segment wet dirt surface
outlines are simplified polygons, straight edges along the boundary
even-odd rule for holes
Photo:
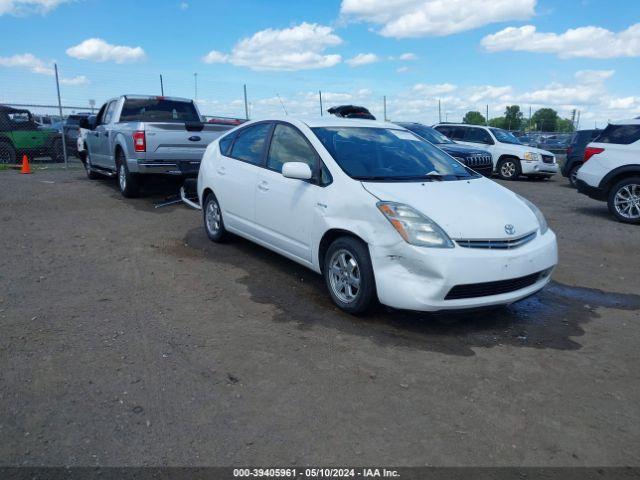
[[[0,171],[0,226],[4,255],[0,261],[0,358],[4,367],[0,385],[0,463],[16,465],[214,465],[265,464],[522,465],[638,465],[640,461],[640,271],[637,256],[639,229],[612,221],[604,205],[577,194],[558,179],[548,182],[514,182],[503,184],[537,203],[558,236],[561,260],[551,285],[544,292],[505,308],[453,314],[425,314],[380,308],[366,317],[354,318],[334,309],[320,276],[238,237],[223,245],[211,244],[202,230],[200,214],[183,206],[153,207],[175,193],[175,183],[157,184],[138,200],[123,200],[113,180],[87,181],[79,170],[38,172],[30,177]]]

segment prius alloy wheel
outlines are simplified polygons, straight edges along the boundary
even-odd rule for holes
[[[367,246],[362,242],[352,237],[342,237],[335,240],[329,247],[325,255],[323,272],[328,289],[335,304],[340,308],[348,313],[357,314],[365,312],[375,304],[376,300],[374,275]]]
[[[222,212],[218,201],[214,194],[210,193],[206,198],[203,207],[203,212],[205,229],[208,236],[213,242],[221,242],[226,239],[227,235],[222,215]]]

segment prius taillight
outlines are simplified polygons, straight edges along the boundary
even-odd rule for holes
[[[134,147],[135,151],[138,152],[145,152],[146,150],[146,139],[145,132],[143,131],[137,131],[133,133]]]

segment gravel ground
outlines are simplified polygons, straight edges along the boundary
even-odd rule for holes
[[[175,184],[161,184],[136,201],[122,199],[113,180],[88,181],[79,170],[48,170],[29,175],[0,171],[0,229],[3,254],[0,258],[0,465],[282,465],[286,464],[603,466],[640,465],[640,270],[638,262],[639,228],[614,222],[603,205],[568,189],[565,179],[513,182],[505,185],[537,203],[558,235],[561,259],[552,285],[541,294],[499,311],[450,315],[425,315],[381,309],[367,318],[353,318],[334,309],[319,276],[240,238],[224,246],[210,243],[204,234],[199,213],[179,204],[154,210],[153,205],[174,191]]]

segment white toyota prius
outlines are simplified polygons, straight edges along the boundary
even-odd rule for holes
[[[322,274],[334,303],[343,310],[355,314],[364,312],[377,301],[390,307],[422,311],[461,309],[513,303],[542,289],[549,281],[557,260],[556,238],[539,209],[524,198],[469,169],[433,145],[401,127],[390,123],[330,117],[307,120],[286,118],[246,122],[210,144],[202,160],[198,180],[198,193],[202,206],[206,234],[215,242],[223,241],[230,233],[242,236]]]

